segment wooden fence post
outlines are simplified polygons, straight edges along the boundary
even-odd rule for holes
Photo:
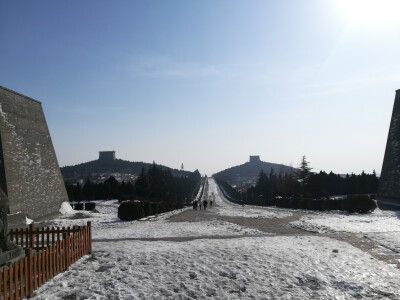
[[[5,268],[3,270],[3,279],[2,277],[3,285],[3,289],[4,299],[8,299],[8,270],[9,269]]]
[[[88,244],[89,242],[88,247],[89,245],[88,250],[88,254],[91,254],[92,252],[92,240],[91,225],[91,221],[89,221],[87,222],[88,232]]]
[[[22,284],[19,280],[19,276],[18,276],[20,271],[19,270],[19,262],[15,262],[14,264],[14,268],[15,274],[14,272],[15,279],[14,277],[15,287],[15,297],[17,300],[20,299],[19,286],[19,281]]]
[[[30,224],[29,227],[29,240],[30,248],[32,248],[33,250],[34,246],[34,224]]]
[[[28,283],[28,288],[29,292],[27,296],[29,297],[33,297],[33,275],[34,277],[33,270],[33,249],[28,249],[28,268],[29,268],[27,273],[28,275],[28,279],[26,282],[27,285]]]
[[[68,270],[70,265],[70,238],[68,233],[66,236],[66,270]]]
[[[24,267],[25,283],[25,296],[28,297],[29,297],[29,287],[28,280],[29,276],[28,272],[29,268],[28,257],[25,257],[24,260]]]
[[[12,264],[8,267],[9,269],[9,298],[10,300],[14,300],[14,292],[13,288],[14,284],[14,269]]]

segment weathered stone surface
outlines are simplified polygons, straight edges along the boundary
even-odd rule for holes
[[[385,153],[379,185],[378,194],[377,196],[378,200],[388,200],[400,203],[400,90],[397,89],[389,131]]]
[[[68,201],[67,195],[43,111],[40,102],[0,86],[0,160],[2,155],[3,159],[0,163],[0,183],[8,196],[11,215],[20,211],[24,213],[30,218],[34,219],[57,213],[63,201]]]

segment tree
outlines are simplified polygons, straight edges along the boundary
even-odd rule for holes
[[[87,180],[84,185],[82,189],[83,198],[86,200],[90,200],[89,201],[94,199],[94,190],[93,185],[88,176]]]
[[[142,167],[141,173],[136,181],[134,186],[138,196],[140,196],[144,197],[148,196],[149,190],[149,184],[148,175],[147,175],[144,167]]]
[[[302,160],[297,173],[298,179],[298,180],[303,187],[306,185],[307,185],[309,179],[312,173],[311,171],[312,169],[313,168],[309,167],[309,163],[306,159],[306,157],[307,156],[303,155]]]

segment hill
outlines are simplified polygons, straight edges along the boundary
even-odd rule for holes
[[[268,174],[272,171],[277,174],[282,173],[293,173],[297,170],[295,168],[281,164],[266,162],[261,161],[259,156],[250,156],[250,161],[241,165],[232,167],[225,170],[219,172],[213,175],[216,178],[220,180],[226,181],[233,186],[237,186],[242,187],[252,185],[254,185],[256,181],[261,170]]]
[[[133,181],[141,172],[142,168],[149,169],[152,165],[151,163],[139,162],[133,162],[115,158],[115,151],[108,151],[106,152],[100,152],[99,159],[71,166],[65,166],[60,169],[64,180],[72,182],[78,181],[83,179],[84,180],[89,177],[98,181],[103,179],[105,180],[112,175],[118,180],[120,178],[125,181]],[[161,165],[162,169],[166,170],[170,170],[173,176],[189,176],[192,172],[169,168]],[[112,153],[114,155],[103,155]]]

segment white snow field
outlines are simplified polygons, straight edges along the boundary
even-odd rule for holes
[[[277,208],[268,208],[270,209],[261,208],[258,206],[250,206],[246,205],[244,209],[241,205],[235,204],[229,201],[221,195],[219,190],[214,180],[209,180],[208,195],[215,195],[216,201],[218,205],[215,210],[216,214],[232,217],[260,218],[283,218],[288,217],[293,215],[290,211]]]
[[[100,213],[78,213],[67,210],[65,217],[53,221],[58,226],[83,224],[88,220],[93,221],[93,238],[102,240],[93,241],[93,253],[84,257],[70,267],[68,271],[60,274],[36,291],[33,299],[362,299],[400,299],[400,270],[385,262],[375,259],[367,253],[344,242],[322,236],[298,235],[274,236],[252,229],[210,218],[200,218],[203,213],[198,211],[199,218],[189,222],[168,222],[168,217],[179,212],[171,213],[147,220],[130,222],[117,221],[115,202],[105,202],[108,206],[99,206]],[[207,212],[208,216],[217,215],[240,216],[250,218],[257,216],[268,222],[268,218],[283,218],[293,214],[281,209],[243,207],[229,203],[221,197],[214,181],[210,178],[208,195],[215,194],[215,203]],[[156,240],[165,237],[188,237],[192,240]],[[152,238],[155,240],[132,240],[136,238]],[[78,219],[66,219],[67,215]]]
[[[350,214],[342,212],[317,213],[312,215],[304,216],[298,221],[291,222],[292,226],[309,231],[322,233],[327,232],[339,232],[362,233],[382,245],[393,250],[400,252],[400,211],[384,211],[377,209],[371,214]]]

